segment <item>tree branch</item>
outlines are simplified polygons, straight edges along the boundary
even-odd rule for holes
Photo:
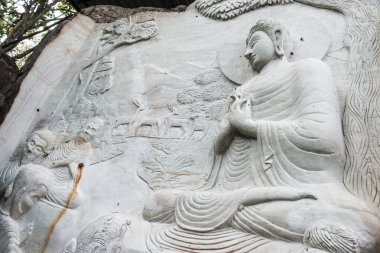
[[[15,61],[24,57],[31,53],[35,50],[36,46],[33,47],[25,51],[24,52],[12,57],[11,58]]]
[[[40,5],[36,12],[35,13],[39,15],[35,16],[32,16],[28,26],[27,25],[27,30],[31,29],[42,17],[44,15],[50,10],[51,10],[53,6],[57,4],[60,0],[54,0],[53,2],[47,5]]]
[[[6,42],[13,39],[18,37],[20,34],[24,34],[27,30],[25,30],[25,27],[27,22],[31,15],[28,8],[26,8],[24,14],[23,12],[22,17],[20,21],[16,23],[16,24],[10,32],[6,40],[4,41]]]
[[[59,21],[64,19],[62,18],[58,18],[64,15],[61,15],[56,18],[53,18],[45,21],[43,22],[47,24],[54,21]],[[33,27],[30,29],[32,30],[37,28],[41,26],[41,24],[39,23],[35,23]]]
[[[71,17],[72,16],[67,16],[52,24],[46,27],[39,31],[29,34],[18,39],[13,40],[6,43],[3,43],[2,47],[5,52],[8,52],[14,48],[16,44],[24,40],[32,37],[43,32],[48,30],[53,27],[65,20]]]

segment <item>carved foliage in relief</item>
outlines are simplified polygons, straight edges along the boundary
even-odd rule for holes
[[[210,143],[217,123],[228,108],[229,98],[235,87],[231,82],[226,79],[218,68],[209,68],[200,71],[194,77],[192,81],[192,86],[177,92],[175,97],[176,101],[168,101],[168,107],[171,113],[157,121],[152,120],[140,119],[140,126],[136,135],[156,138],[151,143],[151,149],[147,153],[148,155],[142,159],[142,166],[139,172],[139,176],[154,190],[170,188],[179,188],[191,185],[204,183],[204,179],[209,172],[210,166],[214,159],[213,155],[207,158],[209,160],[200,162],[198,151],[193,143]],[[149,109],[146,105],[146,98],[139,97],[133,101],[142,112]],[[186,154],[181,154],[180,150],[186,149],[190,152]],[[133,126],[133,123],[128,126]]]

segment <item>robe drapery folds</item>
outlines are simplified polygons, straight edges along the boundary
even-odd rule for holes
[[[342,176],[344,161],[344,145],[336,86],[329,68],[322,61],[309,59],[294,63],[282,61],[266,68],[257,76],[249,82],[238,88],[237,92],[251,97],[252,116],[257,123],[257,140],[236,136],[223,158],[216,184],[221,188],[227,190],[259,186],[289,186],[301,189],[309,184],[342,182]]]
[[[244,232],[235,238],[237,245],[242,245],[248,233],[260,239],[267,238],[285,241],[302,242],[303,235],[276,226],[249,207],[239,212],[239,206],[246,191],[251,188],[284,186],[305,190],[310,184],[341,183],[344,161],[344,148],[343,137],[337,92],[331,71],[324,63],[318,60],[310,59],[292,63],[285,61],[272,62],[262,70],[260,74],[237,89],[237,93],[245,97],[250,96],[252,117],[257,123],[257,139],[236,135],[218,166],[210,174],[214,174],[204,188],[193,191],[186,191],[178,197],[174,213],[177,226],[181,229],[206,236],[215,231]],[[157,243],[170,245],[174,248],[178,247],[173,239],[179,236],[169,229],[162,232],[157,240],[158,233],[149,238]],[[207,250],[203,247],[189,244],[189,250]],[[250,252],[244,246],[242,252]],[[188,235],[180,239],[184,242]]]

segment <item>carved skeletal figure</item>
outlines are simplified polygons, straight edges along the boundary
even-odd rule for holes
[[[285,56],[287,37],[287,32],[279,22],[269,19],[257,21],[251,30],[247,40],[246,58],[259,75],[238,88],[233,96],[234,100],[222,123],[220,132],[216,139],[215,148],[217,154],[222,155],[222,162],[213,169],[213,175],[202,188],[191,191],[177,190],[158,191],[149,198],[144,209],[144,217],[154,222],[177,223],[175,226],[152,235],[146,244],[153,253],[161,249],[180,250],[187,252],[204,252],[210,250],[221,252],[233,252],[237,250],[252,252],[260,247],[268,251],[274,245],[281,244],[281,250],[297,251],[304,240],[315,251],[322,250],[333,253],[337,244],[342,247],[340,252],[377,252],[378,246],[380,221],[378,216],[363,202],[354,197],[342,184],[344,160],[344,146],[338,99],[335,84],[330,70],[326,64],[319,60],[309,59],[289,64]],[[209,239],[208,244],[204,245],[197,237]],[[331,191],[340,196],[339,200],[331,196]],[[341,224],[339,229],[334,229],[334,224]],[[234,245],[227,242],[234,237]],[[361,243],[355,245],[355,237]],[[323,222],[328,225],[321,226],[318,222]],[[349,234],[340,232],[353,230]],[[296,242],[300,244],[289,244],[285,242]],[[337,236],[331,236],[335,233],[341,233]],[[253,241],[248,245],[247,240]],[[317,196],[316,200],[310,196]],[[361,231],[368,231],[365,235]]]
[[[67,205],[66,201],[69,193],[73,187],[79,168],[79,164],[87,165],[89,164],[88,160],[92,153],[96,147],[97,138],[100,134],[105,121],[98,117],[92,117],[88,121],[79,132],[77,137],[73,139],[58,145],[53,152],[46,157],[44,165],[49,168],[53,169],[54,181],[53,186],[47,194],[46,199],[56,205],[63,206]],[[71,202],[69,208],[73,208],[78,206],[80,199],[80,195],[78,191],[76,200]]]

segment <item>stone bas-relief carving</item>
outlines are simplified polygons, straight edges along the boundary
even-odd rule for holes
[[[284,55],[284,49],[287,33],[280,23],[270,19],[265,19],[257,22],[248,35],[245,55],[258,75],[236,89],[229,112],[225,115],[218,135],[215,142],[215,152],[222,155],[222,162],[215,168],[216,172],[214,178],[210,178],[205,189],[197,189],[192,191],[174,190],[157,191],[148,200],[144,208],[144,217],[151,222],[175,223],[180,233],[174,232],[171,227],[150,237],[148,247],[153,253],[162,249],[169,249],[188,252],[215,250],[219,252],[233,252],[238,249],[247,252],[270,247],[271,243],[283,243],[282,250],[316,249],[326,252],[375,252],[380,222],[376,214],[364,206],[358,207],[360,200],[355,198],[342,184],[344,160],[344,147],[337,95],[333,77],[327,65],[318,60],[308,59],[293,63],[289,63]],[[211,240],[214,233],[220,229],[224,239],[234,238],[234,244],[222,244]],[[339,192],[340,199],[331,198],[331,192]],[[205,244],[201,236],[210,236],[210,241]],[[300,246],[288,245],[284,242],[299,242]],[[256,242],[247,244],[247,237]],[[373,221],[368,224],[362,224],[362,220]],[[363,236],[362,230],[368,231],[369,235]],[[301,222],[289,219],[296,216]],[[191,234],[197,234],[200,238],[194,239]]]
[[[378,28],[379,24],[379,2],[370,0],[355,0],[342,2],[337,0],[297,0],[293,1],[265,0],[245,0],[236,2],[232,0],[198,0],[195,6],[201,14],[214,19],[228,20],[237,17],[243,13],[261,8],[270,5],[277,5],[297,2],[340,12],[345,15],[347,23],[344,42],[350,49],[351,56],[349,60],[349,74],[346,81],[350,87],[348,91],[346,107],[343,118],[346,138],[347,160],[345,167],[344,182],[351,192],[378,207],[380,202],[379,186],[379,165],[378,161],[379,147],[374,139],[378,139],[377,123],[378,119],[377,107],[377,91],[379,76],[379,50],[378,43],[380,36]],[[364,135],[358,135],[357,131],[368,132]]]
[[[118,214],[112,214],[100,218],[95,221],[89,225],[81,232],[77,238],[72,238],[66,245],[62,253],[98,252],[108,252],[106,253],[122,252],[122,243],[120,242],[127,231],[128,227],[131,223],[128,219]]]
[[[56,140],[63,137],[46,129],[38,130],[32,134],[26,145],[20,159],[20,166],[7,167],[3,168],[3,182],[2,186],[6,188],[1,195],[0,208],[1,229],[5,231],[0,238],[4,247],[1,252],[20,252],[20,247],[22,247],[33,231],[33,222],[26,227],[27,232],[21,230],[17,222],[30,209],[40,200],[55,206],[62,208],[74,208],[78,207],[80,198],[80,192],[78,186],[83,163],[90,155],[93,150],[92,141],[103,124],[102,120],[98,118],[91,118],[85,125],[83,130],[79,132],[78,137],[74,139],[60,143]]]
[[[13,109],[0,131],[2,149],[0,179],[0,252],[276,252],[379,252],[379,213],[369,200],[359,196],[344,182],[346,131],[342,116],[351,77],[346,75],[352,54],[344,44],[345,25],[350,23],[341,14],[288,1],[222,1],[198,1],[181,13],[145,9],[134,11],[103,7],[87,12],[104,23],[97,23],[79,14],[66,30],[86,31],[86,36],[79,36],[79,32],[72,33],[69,38],[62,33],[52,46],[64,40],[69,46],[72,40],[83,46],[72,52],[68,46],[64,55],[71,63],[51,71],[58,81],[46,72],[52,87],[32,98],[27,78]],[[46,53],[35,66],[37,76],[31,72],[30,78],[44,82],[42,64],[53,65]],[[264,7],[279,3],[290,3],[282,6]],[[212,19],[228,20],[237,17],[234,21],[219,22]],[[53,53],[62,51],[62,47],[55,47]]]
[[[112,50],[125,44],[129,45],[142,40],[146,40],[157,35],[157,28],[152,15],[144,15],[138,14],[126,19],[122,19],[110,24],[101,24],[98,28],[101,33],[94,56],[90,56],[88,61],[80,62],[80,71],[77,76],[72,76],[85,88],[80,92],[73,90],[69,95],[76,93],[73,97],[72,104],[65,103],[58,107],[60,116],[53,115],[47,125],[54,130],[43,129],[33,132],[24,146],[20,146],[9,163],[4,164],[1,173],[0,197],[1,225],[2,233],[0,239],[2,246],[1,252],[24,252],[23,248],[33,232],[33,222],[27,225],[25,229],[20,228],[19,221],[37,202],[42,201],[61,210],[57,215],[55,221],[59,221],[67,210],[78,208],[82,199],[84,198],[78,186],[80,182],[84,167],[111,159],[123,153],[118,150],[103,146],[106,132],[105,121],[107,111],[105,106],[99,106],[96,99],[111,89],[113,84],[112,79],[113,60],[106,57]],[[54,222],[49,228],[49,232],[40,251],[44,253],[49,244],[51,234],[55,229],[56,225]],[[75,97],[81,98],[79,104],[75,102]],[[92,67],[94,65],[90,72],[87,69]],[[78,251],[83,246],[79,245]]]

